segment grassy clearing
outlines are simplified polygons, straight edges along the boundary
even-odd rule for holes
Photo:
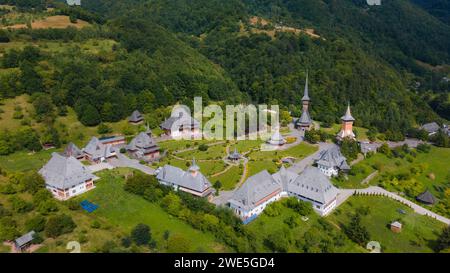
[[[360,186],[360,182],[368,175],[376,170],[376,167],[381,168],[378,175],[369,183],[372,185],[380,184],[382,175],[388,173],[411,173],[411,167],[421,167],[423,171],[413,176],[414,179],[422,185],[424,189],[427,188],[434,194],[438,196],[441,192],[440,187],[444,187],[447,182],[450,169],[448,164],[450,157],[450,149],[444,148],[432,147],[429,153],[418,153],[411,163],[405,158],[390,158],[383,154],[378,153],[354,165],[354,167],[366,170],[353,176],[349,174],[348,181],[342,183],[337,181],[336,185],[342,188]]]
[[[383,197],[359,196],[352,197],[332,214],[326,218],[339,225],[347,224],[350,219],[349,214],[354,213],[357,208],[364,207],[369,207],[370,212],[368,216],[363,216],[363,224],[369,232],[371,240],[377,241],[381,244],[383,252],[411,253],[416,252],[432,252],[432,248],[433,242],[444,226],[445,225],[431,218],[414,213],[410,208],[390,199]],[[404,225],[401,233],[393,233],[388,225],[392,222],[398,220]],[[398,208],[403,210],[407,213],[404,215],[399,213]]]
[[[28,152],[24,151],[17,152],[7,156],[0,156],[0,167],[8,172],[19,172],[33,170],[38,170],[47,163],[47,161],[51,158],[51,154],[60,150],[52,149],[47,150],[43,150],[39,152],[33,153]]]
[[[248,155],[250,159],[249,164],[249,171],[248,176],[253,175],[265,169],[266,169],[270,172],[276,172],[276,171],[280,164],[280,160],[285,157],[293,157],[297,159],[295,160],[300,160],[305,157],[313,153],[318,149],[316,146],[312,145],[302,142],[300,144],[286,150],[280,151],[260,151],[252,152]]]
[[[91,25],[87,22],[79,19],[74,23],[70,22],[69,16],[62,15],[58,15],[46,17],[46,15],[42,14],[33,15],[25,14],[19,14],[17,17],[14,13],[6,15],[10,17],[8,23],[1,28],[6,29],[17,29],[28,28],[28,24],[30,24],[32,29],[38,29],[61,28],[65,28],[69,27],[82,28]]]
[[[106,219],[110,223],[127,233],[137,224],[142,223],[149,225],[151,227],[152,233],[159,246],[164,245],[163,233],[167,230],[172,234],[180,234],[184,237],[190,240],[195,251],[206,251],[211,252],[225,249],[224,246],[216,242],[212,234],[199,231],[180,220],[167,214],[158,204],[151,203],[138,196],[128,193],[123,190],[124,179],[119,175],[118,170],[99,173],[102,178],[96,184],[97,188],[80,197],[79,200],[88,199],[101,207],[98,210],[90,215],[93,219],[98,218]]]
[[[69,51],[74,51],[78,49],[83,53],[96,55],[101,54],[112,53],[112,48],[117,42],[113,40],[107,39],[90,39],[85,41],[80,42],[70,41],[72,42],[56,41],[52,41],[38,40],[34,41],[30,40],[15,40],[8,43],[0,43],[0,53],[4,53],[11,49],[15,49],[17,50],[22,49],[26,46],[32,45],[37,47],[44,52],[50,54],[61,53]]]
[[[234,189],[236,185],[240,180],[243,171],[242,167],[233,166],[226,172],[220,175],[214,177],[210,177],[211,183],[214,183],[219,180],[222,185],[221,189],[224,190],[230,190]]]

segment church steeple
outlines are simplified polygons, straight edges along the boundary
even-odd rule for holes
[[[303,104],[306,104],[303,102],[308,102],[308,104],[310,100],[309,96],[309,92],[308,79],[309,78],[308,75],[308,71],[306,75],[306,80],[304,90],[304,95],[302,99]]]
[[[351,114],[350,103],[348,103],[347,109],[345,115],[341,117],[342,123],[342,127],[340,132],[338,133],[337,138],[339,140],[343,140],[344,138],[348,138],[355,139],[355,135],[352,129],[353,123],[355,120]]]
[[[347,109],[345,115],[341,117],[341,120],[346,121],[354,121],[356,120],[352,117],[350,107],[350,103],[348,103]]]

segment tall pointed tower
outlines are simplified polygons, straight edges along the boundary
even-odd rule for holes
[[[355,120],[351,114],[350,105],[349,103],[345,114],[345,115],[341,117],[342,123],[342,127],[340,132],[338,133],[337,138],[339,140],[344,140],[342,139],[349,137],[347,138],[355,139],[355,134],[354,134],[352,129],[353,125],[353,123]]]
[[[312,121],[309,114],[309,106],[310,102],[309,93],[308,78],[308,74],[307,72],[305,86],[304,90],[304,94],[302,98],[302,113],[301,117],[297,120],[296,120],[294,125],[296,129],[307,130],[311,129]]]
[[[303,111],[308,111],[309,109],[310,100],[309,95],[308,78],[308,74],[307,72],[305,85],[304,92],[304,96],[302,97],[302,101]]]

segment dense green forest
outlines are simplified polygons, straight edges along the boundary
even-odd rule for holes
[[[83,2],[82,8],[69,8],[59,1],[46,1],[47,6],[56,7],[56,14],[65,14],[90,22],[92,26],[81,29],[28,29],[0,31],[1,40],[13,42],[46,41],[82,42],[91,39],[109,39],[116,42],[110,52],[86,53],[78,49],[50,52],[34,47],[6,50],[1,58],[0,96],[5,98],[27,93],[38,99],[39,110],[43,120],[50,123],[55,115],[64,115],[66,106],[73,106],[82,124],[95,125],[105,121],[116,121],[124,118],[136,108],[146,113],[179,102],[190,103],[194,95],[201,95],[205,101],[277,103],[297,117],[300,111],[300,100],[307,70],[310,77],[311,114],[313,119],[330,124],[339,121],[347,102],[351,103],[357,125],[386,134],[388,139],[401,139],[410,128],[429,121],[444,122],[450,118],[449,82],[444,80],[450,74],[450,27],[446,21],[445,6],[449,1],[434,1],[436,5],[426,5],[422,1],[386,0],[379,6],[368,6],[364,0],[280,0],[276,1],[258,0],[186,0],[122,1],[101,0]],[[269,23],[249,23],[253,15]],[[23,1],[31,7],[40,1]],[[306,34],[305,29],[312,29],[316,36]],[[284,26],[297,31],[283,31]]]

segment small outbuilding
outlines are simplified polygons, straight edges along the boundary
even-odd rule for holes
[[[233,152],[228,155],[228,159],[233,161],[237,161],[241,159],[242,155],[238,152],[236,148],[234,150],[234,152]]]
[[[14,245],[17,251],[18,251],[22,252],[26,250],[30,247],[33,240],[35,236],[35,231],[30,231],[30,232],[18,238],[14,241]]]
[[[390,226],[391,231],[395,233],[400,233],[402,230],[402,224],[400,222],[396,221],[395,221],[391,223]]]
[[[139,124],[143,122],[144,118],[142,114],[137,110],[135,110],[128,119],[131,124]]]
[[[436,203],[436,198],[428,191],[430,190],[426,190],[426,191],[416,197],[417,200],[423,203],[430,205],[432,205]]]

